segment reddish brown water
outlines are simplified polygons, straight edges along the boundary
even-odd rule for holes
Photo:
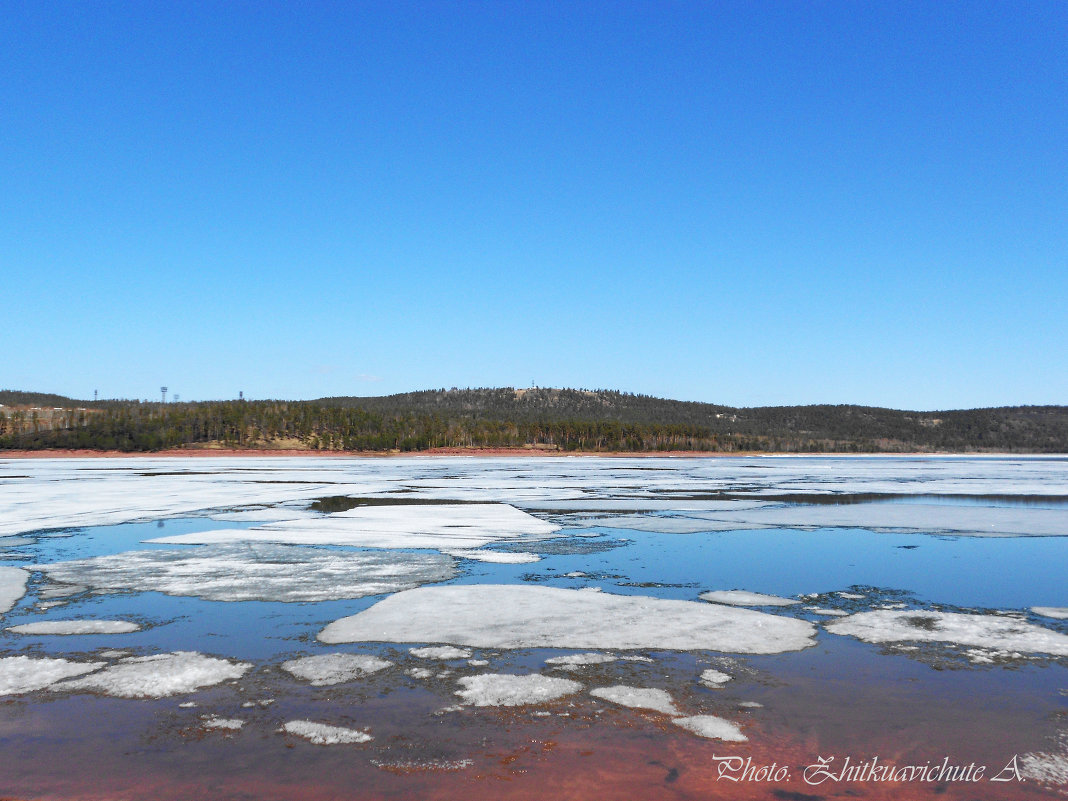
[[[404,686],[315,689],[270,676],[254,688],[223,687],[197,695],[197,709],[179,709],[179,699],[143,701],[84,696],[26,697],[0,702],[0,797],[31,799],[158,801],[272,799],[576,799],[646,801],[661,799],[943,799],[954,801],[1064,798],[1063,791],[1029,781],[989,782],[1016,754],[1057,749],[1057,737],[1068,727],[1068,700],[1059,690],[1068,684],[1068,673],[1062,665],[948,671],[849,642],[839,648],[750,660],[762,677],[737,691],[672,690],[683,708],[713,711],[740,723],[750,741],[738,744],[702,739],[676,727],[664,716],[612,707],[583,695],[540,708],[473,709],[434,715],[448,701],[448,684],[435,691]],[[880,764],[983,766],[987,773],[981,782],[833,780],[811,785],[803,779],[804,768],[832,755],[834,775],[847,757],[856,765],[876,757]],[[277,732],[281,722],[299,717],[372,730],[375,740],[363,745],[317,746]],[[753,770],[774,765],[780,772],[769,780],[731,781],[720,773],[718,757],[749,759]],[[246,719],[246,728],[236,733],[204,730],[199,716],[207,713]],[[278,701],[264,708],[241,708],[242,699],[275,696]],[[756,700],[764,707],[742,711],[737,701]]]

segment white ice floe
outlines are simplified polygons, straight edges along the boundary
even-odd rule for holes
[[[805,606],[804,609],[818,615],[824,616],[839,617],[848,616],[850,613],[846,611],[842,610],[809,606]]]
[[[21,568],[8,566],[0,566],[0,614],[9,611],[22,597],[25,593],[27,582],[29,578],[29,573]]]
[[[467,703],[477,706],[517,706],[550,702],[575,693],[582,689],[582,685],[572,680],[539,675],[484,674],[461,678],[458,683],[464,688],[455,692]]]
[[[852,600],[860,600],[865,598],[866,596],[862,594],[840,591],[835,594],[843,599]]]
[[[409,653],[419,658],[448,660],[459,659],[468,659],[473,655],[470,649],[458,648],[451,646],[428,646],[426,647],[409,649]]]
[[[570,571],[572,572],[565,573],[563,577],[573,578],[577,578],[586,577],[587,573],[580,571]]]
[[[296,677],[310,682],[314,686],[325,686],[347,682],[382,670],[392,666],[393,662],[371,655],[357,655],[340,653],[304,657],[287,661],[281,665],[282,669]]]
[[[851,635],[863,640],[874,643],[918,641],[923,642],[944,642],[990,649],[1068,656],[1068,636],[1018,619],[997,616],[911,610],[906,611],[876,610],[859,613],[824,624],[827,630],[836,634]]]
[[[705,738],[721,740],[731,742],[744,742],[748,739],[735,724],[725,719],[710,715],[701,715],[689,717],[677,718],[673,719],[674,724]]]
[[[545,664],[555,666],[577,667],[598,664],[603,664],[617,661],[617,657],[608,654],[592,653],[587,653],[558,656],[545,659]]]
[[[254,509],[244,509],[222,512],[217,512],[210,515],[210,519],[219,521],[236,522],[277,522],[318,517],[317,513],[309,511],[305,508],[291,507],[266,507]]]
[[[733,678],[727,674],[714,669],[706,669],[700,675],[700,682],[710,687],[717,688],[729,681]]]
[[[728,590],[726,591],[711,591],[703,593],[699,596],[702,600],[721,604],[741,606],[786,606],[798,604],[798,600],[742,590]]]
[[[26,693],[46,688],[59,681],[94,671],[104,666],[104,662],[77,662],[56,658],[43,658],[22,656],[0,657],[0,696]]]
[[[76,690],[96,691],[109,695],[132,698],[163,697],[190,692],[240,677],[253,666],[247,663],[233,662],[192,652],[176,652],[167,654],[128,658],[117,664],[90,675],[53,685],[51,689],[59,691]]]
[[[447,580],[455,575],[455,561],[441,554],[386,551],[348,551],[266,544],[206,546],[197,548],[139,550],[81,560],[42,565],[38,568],[55,580],[109,590],[155,591],[175,596],[193,596],[216,601],[260,600],[301,602],[348,599],[409,589],[423,583]]]
[[[27,635],[77,635],[100,634],[119,634],[135,632],[141,629],[140,625],[129,621],[111,620],[54,620],[28,623],[10,627],[6,630],[16,633]]]
[[[477,504],[365,506],[319,518],[277,522],[249,529],[208,531],[152,539],[147,542],[174,544],[212,544],[252,542],[298,545],[332,545],[371,548],[406,548],[452,550],[478,549],[495,542],[540,539],[554,534],[560,527],[532,516],[507,504]]]
[[[1057,786],[1068,785],[1068,754],[1048,753],[1037,752],[1023,755],[1019,761],[1020,774],[1022,778],[1036,781],[1042,784]]]
[[[399,642],[436,642],[487,648],[553,648],[710,650],[737,653],[774,653],[802,649],[814,644],[815,627],[809,622],[749,610],[690,601],[665,600],[647,596],[626,596],[547,587],[518,585],[453,585],[418,589],[392,595],[359,614],[330,623],[318,636],[323,643],[376,641]]]
[[[89,588],[83,585],[55,583],[38,588],[37,592],[38,598],[68,598],[72,596],[86,592]]]
[[[1032,612],[1038,615],[1055,619],[1068,619],[1068,607],[1053,607],[1037,606],[1030,608]]]
[[[524,552],[514,552],[494,551],[483,549],[457,549],[444,551],[450,555],[456,557],[491,563],[508,564],[526,564],[540,561],[541,557],[536,554]]]
[[[590,691],[591,696],[623,706],[631,708],[647,709],[669,715],[678,715],[679,713],[669,693],[661,689],[633,687],[622,685],[612,687],[596,688]]]
[[[743,701],[738,704],[739,707],[748,709],[763,708],[764,705],[758,702],[754,701]]]
[[[306,720],[297,720],[284,723],[282,727],[283,732],[303,738],[317,745],[354,744],[367,742],[373,739],[371,735],[364,731],[324,724]]]
[[[481,659],[471,659],[466,663],[473,667],[478,667],[485,666],[489,664],[489,660]]]
[[[429,668],[421,667],[406,669],[405,674],[412,678],[423,680],[431,678],[434,676],[434,671]]]
[[[202,719],[202,726],[207,729],[218,730],[236,731],[241,729],[244,725],[245,721],[238,719],[225,718],[214,716],[209,716]]]

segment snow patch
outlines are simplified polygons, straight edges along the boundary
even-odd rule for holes
[[[245,721],[238,719],[232,719],[213,716],[203,718],[202,723],[204,728],[216,730],[223,730],[236,731],[241,729],[244,725]]]

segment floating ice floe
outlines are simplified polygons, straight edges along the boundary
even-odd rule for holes
[[[711,591],[703,593],[699,596],[702,600],[721,604],[741,606],[786,606],[798,604],[799,600],[741,590],[728,590],[726,591]]]
[[[590,691],[591,696],[630,708],[647,709],[669,715],[678,715],[679,713],[669,693],[661,689],[649,688],[640,688],[620,685],[606,688],[596,688]]]
[[[456,771],[465,769],[474,764],[473,760],[467,759],[446,760],[442,759],[422,760],[418,761],[410,760],[400,760],[388,761],[376,759],[370,759],[371,764],[383,770],[406,773],[425,771]]]
[[[77,635],[100,634],[119,634],[135,632],[141,629],[140,625],[129,621],[111,620],[55,620],[29,623],[8,627],[7,630],[15,633],[27,635]]]
[[[448,660],[459,659],[467,659],[472,656],[472,652],[468,649],[458,648],[451,646],[429,646],[425,647],[409,649],[409,653],[419,658]]]
[[[582,685],[573,680],[539,675],[484,674],[461,678],[458,683],[464,688],[455,692],[467,703],[476,706],[516,706],[545,703],[576,693],[582,689]]]
[[[240,730],[244,726],[245,721],[238,719],[225,718],[214,716],[210,716],[202,719],[202,726],[208,729],[234,731]]]
[[[942,642],[1000,650],[1068,656],[1068,636],[1018,619],[997,616],[911,610],[907,611],[876,610],[859,613],[824,624],[827,630],[836,634],[851,635],[866,641],[876,643],[917,641],[922,642]]]
[[[1038,752],[1023,755],[1020,759],[1019,764],[1020,774],[1022,778],[1036,781],[1042,784],[1055,786],[1068,785],[1068,754],[1048,753]]]
[[[240,677],[253,666],[247,663],[233,662],[192,652],[175,652],[143,657],[132,657],[94,674],[52,685],[51,689],[59,691],[76,690],[96,691],[109,695],[132,698],[163,697],[190,692]]]
[[[835,593],[838,596],[844,599],[851,600],[861,600],[865,598],[865,595],[851,592],[840,591]]]
[[[155,591],[175,596],[192,596],[215,601],[261,600],[299,602],[349,599],[410,589],[423,583],[446,580],[457,574],[452,558],[439,554],[388,551],[342,552],[326,549],[267,544],[205,546],[198,548],[141,550],[39,566],[49,577],[64,583],[86,585],[105,590]]]
[[[0,614],[9,611],[24,595],[29,577],[29,573],[21,568],[8,566],[0,566]]]
[[[617,661],[617,657],[611,655],[593,652],[578,654],[557,656],[546,659],[545,664],[553,666],[564,667],[576,667],[599,664],[603,664]]]
[[[294,545],[330,545],[388,549],[392,548],[454,550],[478,549],[496,542],[538,539],[550,536],[559,530],[560,526],[539,519],[510,505],[488,504],[412,505],[359,507],[320,518],[284,521],[243,530],[216,530],[150,539],[152,543],[179,544],[215,544],[245,542],[275,543]]]
[[[804,609],[818,615],[824,616],[841,617],[848,616],[850,613],[846,611],[842,610],[809,606],[805,606]]]
[[[1038,615],[1055,619],[1068,619],[1068,607],[1051,607],[1037,606],[1030,608],[1032,612]]]
[[[0,658],[0,696],[26,693],[47,688],[59,681],[92,672],[104,666],[105,662],[77,662],[56,658],[14,656]]]
[[[710,687],[718,688],[727,682],[732,680],[732,676],[714,669],[705,669],[700,676],[700,682]]]
[[[281,730],[286,733],[301,737],[317,745],[354,744],[367,742],[373,739],[371,735],[364,731],[324,724],[306,720],[297,720],[284,723]]]
[[[675,718],[672,723],[705,738],[721,740],[731,742],[744,742],[749,740],[734,723],[719,717],[710,715],[690,716],[692,717]]]
[[[307,680],[314,686],[325,686],[347,682],[380,671],[393,665],[390,661],[371,655],[358,655],[339,653],[310,656],[287,661],[281,665],[282,669],[300,679]]]
[[[424,680],[434,677],[434,671],[429,668],[421,667],[417,667],[415,668],[406,669],[405,674],[412,678]]]
[[[392,595],[360,613],[332,622],[317,635],[325,643],[384,641],[389,642],[436,642],[487,648],[550,648],[708,650],[738,653],[775,653],[802,649],[814,644],[815,626],[811,623],[750,610],[690,601],[665,600],[647,596],[620,595],[524,585],[452,585],[416,589]]]
[[[482,549],[459,549],[445,551],[451,556],[490,563],[509,564],[526,564],[540,561],[541,557],[536,554],[524,552],[516,552],[494,551]]]

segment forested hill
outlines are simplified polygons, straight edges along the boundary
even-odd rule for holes
[[[436,448],[533,448],[566,451],[885,452],[979,452],[1068,453],[1068,406],[1016,407],[934,412],[914,412],[846,405],[738,408],[606,391],[504,388],[492,389],[435,390],[380,397],[340,397],[306,401],[216,401],[189,403],[118,401],[87,402],[43,393],[0,391],[0,449],[81,448],[134,451],[203,446],[366,451],[412,451]]]

